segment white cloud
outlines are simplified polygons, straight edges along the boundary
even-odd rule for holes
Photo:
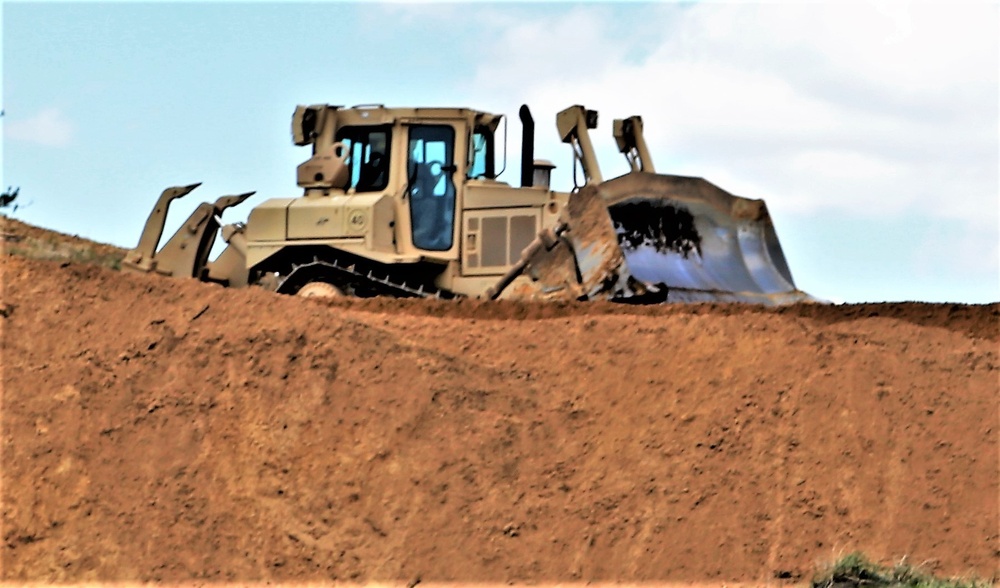
[[[59,108],[49,107],[41,110],[32,117],[19,120],[15,119],[5,123],[5,136],[10,139],[51,147],[65,147],[71,144],[75,130],[75,126]]]
[[[560,10],[523,23],[509,10],[493,17],[502,34],[483,38],[483,60],[466,92],[481,104],[513,115],[522,100],[532,106],[538,127],[536,154],[558,160],[555,182],[568,183],[568,148],[558,143],[550,121],[557,110],[578,102],[601,111],[601,124],[594,136],[606,178],[626,170],[610,138],[610,119],[641,113],[658,171],[703,176],[731,192],[767,199],[770,208],[809,214],[833,211],[870,216],[917,211],[963,221],[996,234],[998,198],[998,5],[990,4],[833,3],[800,5],[756,4],[641,5],[624,25],[614,7],[586,5]]]

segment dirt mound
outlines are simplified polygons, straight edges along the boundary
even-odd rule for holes
[[[5,257],[2,281],[2,579],[14,581],[430,581],[501,582],[770,580],[808,576],[817,565],[858,549],[877,560],[923,562],[938,573],[995,576],[998,570],[998,339],[1000,307],[911,304],[793,307],[777,310],[721,305],[639,308],[600,304],[531,305],[379,300],[326,303],[76,265]]]

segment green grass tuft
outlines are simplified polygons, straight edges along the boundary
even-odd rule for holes
[[[811,584],[812,588],[849,588],[860,587],[883,588],[989,588],[993,583],[977,579],[967,579],[959,578],[943,579],[935,577],[913,566],[903,563],[891,567],[874,564],[861,553],[853,553],[844,557],[813,579]]]

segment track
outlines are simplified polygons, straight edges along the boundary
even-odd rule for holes
[[[402,280],[393,280],[389,274],[380,274],[373,270],[362,270],[354,264],[342,264],[334,260],[330,261],[322,260],[317,257],[310,262],[294,265],[292,271],[278,284],[277,292],[294,294],[304,285],[318,277],[351,292],[362,290],[370,297],[416,298],[451,299],[453,294],[422,285],[413,286]]]

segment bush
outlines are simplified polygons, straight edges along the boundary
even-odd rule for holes
[[[14,203],[19,193],[19,188],[9,187],[0,196],[0,209],[7,208],[13,206],[12,211],[16,211],[18,206]]]

